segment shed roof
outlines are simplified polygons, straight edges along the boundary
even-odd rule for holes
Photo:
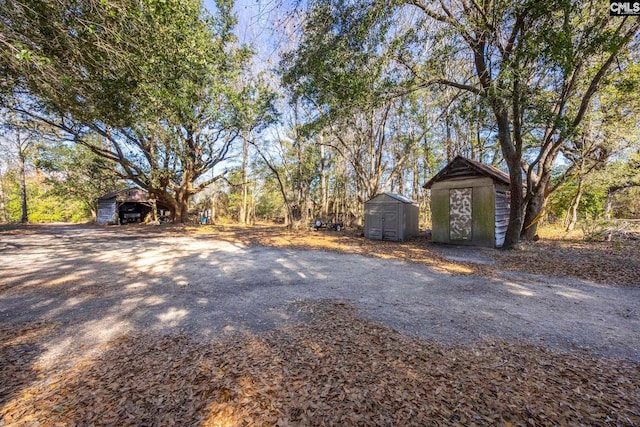
[[[387,192],[383,192],[370,199],[370,201],[375,199],[383,195],[385,195],[401,202],[407,204],[417,204],[417,202],[405,196],[395,193]]]
[[[142,189],[136,188],[129,188],[127,189],[119,190],[108,193],[98,198],[98,200],[109,200],[114,199],[120,202],[147,202],[149,198],[148,192]]]
[[[510,185],[510,179],[508,174],[494,167],[460,156],[456,156],[453,160],[428,181],[423,187],[427,189],[437,182],[452,179],[456,179],[477,176],[484,176],[489,177],[500,183]]]

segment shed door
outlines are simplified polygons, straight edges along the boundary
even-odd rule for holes
[[[115,223],[117,218],[116,213],[117,208],[115,200],[111,200],[107,201],[98,201],[97,224],[104,224]]]
[[[383,205],[382,230],[382,240],[398,240],[399,231],[398,228],[398,204],[387,204]]]
[[[466,241],[471,240],[472,236],[472,188],[462,188],[460,189],[451,189],[449,194],[450,198],[449,203],[450,240],[459,240]]]
[[[383,239],[383,216],[382,207],[378,205],[375,205],[370,207],[369,213],[365,215],[365,224],[367,224],[368,232],[368,238],[375,239]]]

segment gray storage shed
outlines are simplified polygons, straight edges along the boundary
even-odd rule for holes
[[[389,240],[402,241],[419,234],[419,210],[417,202],[398,194],[385,192],[374,197],[365,203],[365,221],[364,234],[366,238],[381,240]]]
[[[504,242],[510,214],[510,180],[507,174],[496,168],[463,157],[457,156],[446,166],[425,184],[424,188],[431,189],[432,241],[442,243],[488,247],[501,247]]]

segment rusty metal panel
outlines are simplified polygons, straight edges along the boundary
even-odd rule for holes
[[[510,190],[496,189],[495,198],[495,243],[496,247],[502,247],[504,243],[509,222],[510,210]]]

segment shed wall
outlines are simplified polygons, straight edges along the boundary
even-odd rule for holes
[[[380,240],[382,239],[382,215],[372,206],[366,204],[365,209],[364,222],[365,220],[364,229],[364,236],[369,239]]]
[[[116,224],[118,219],[117,210],[117,203],[115,199],[111,199],[107,200],[98,200],[97,216],[96,221],[99,224]]]
[[[473,237],[470,243],[475,246],[491,247],[495,247],[495,204],[494,187],[493,182],[489,185],[478,186],[473,188]]]
[[[403,239],[404,240],[408,239],[415,236],[419,234],[419,206],[412,204],[404,204]]]
[[[505,239],[509,221],[510,211],[510,192],[508,186],[496,185],[495,198],[495,247],[502,247]]]
[[[382,240],[389,240],[402,241],[419,234],[419,209],[417,205],[402,202],[385,194],[382,194],[365,203],[365,215],[364,236],[371,239]]]
[[[403,216],[400,211],[402,203],[394,200],[390,201],[384,200],[375,202],[374,200],[365,203],[365,237],[378,240],[403,240],[401,223]]]
[[[495,207],[494,184],[493,179],[486,177],[474,178],[451,180],[434,183],[431,188],[432,220],[432,240],[435,242],[452,244],[482,246],[495,247]],[[472,223],[471,240],[451,240],[450,235],[450,189],[472,188]]]
[[[449,235],[450,231],[449,226],[449,188],[440,189],[436,188],[437,183],[431,189],[431,203],[432,225],[432,241],[438,243],[449,243]]]

